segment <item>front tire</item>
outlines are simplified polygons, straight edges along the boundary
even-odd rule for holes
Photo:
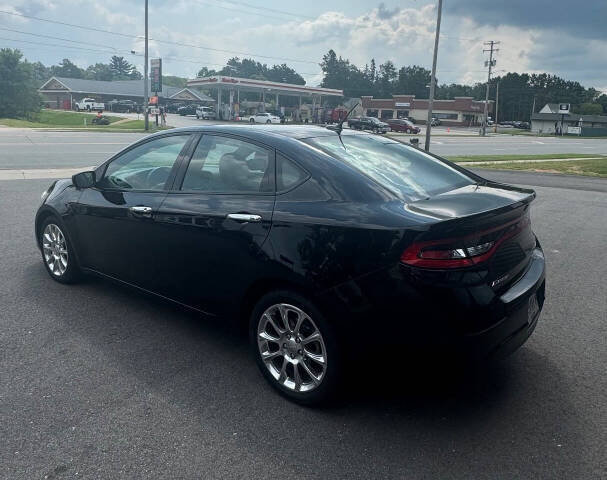
[[[250,342],[257,364],[267,381],[284,396],[298,403],[308,405],[324,403],[333,397],[339,384],[340,362],[337,341],[331,326],[317,308],[303,296],[291,291],[274,291],[261,298],[252,311],[249,323]]]
[[[252,118],[248,121],[251,123],[255,123],[255,119],[253,118]]]
[[[67,284],[76,282],[80,280],[81,274],[72,245],[68,237],[64,232],[65,230],[63,224],[56,217],[49,217],[42,224],[40,230],[40,243],[42,254],[42,259],[48,274],[54,280],[58,282]]]

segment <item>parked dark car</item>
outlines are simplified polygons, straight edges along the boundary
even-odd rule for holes
[[[351,129],[360,130],[369,130],[375,133],[386,133],[390,130],[390,126],[386,123],[381,121],[377,118],[373,117],[367,117],[361,116],[348,119],[348,125]]]
[[[530,226],[530,205],[536,194],[531,190],[491,182],[450,162],[388,138],[347,130],[341,134],[319,127],[273,125],[241,126],[204,126],[172,130],[147,137],[121,151],[95,169],[53,183],[44,193],[35,220],[35,234],[48,275],[60,283],[76,282],[84,273],[105,277],[172,300],[214,318],[233,319],[248,326],[251,345],[261,372],[278,391],[296,401],[309,404],[325,400],[333,393],[351,357],[368,356],[368,362],[382,362],[371,354],[373,347],[385,345],[398,352],[433,346],[484,358],[504,355],[520,347],[534,330],[544,301],[544,254]]]
[[[441,123],[440,119],[433,117],[430,124],[432,125],[430,126],[440,126],[441,124]]]
[[[530,129],[530,125],[528,122],[520,121],[513,121],[511,123],[514,128],[523,129]]]
[[[140,107],[136,102],[129,100],[114,100],[106,103],[106,108],[113,112],[122,113],[136,113],[140,111]]]
[[[416,134],[422,130],[407,120],[403,119],[390,119],[385,122],[390,126],[392,131],[398,132],[402,132]]]
[[[193,104],[189,104],[182,106],[177,109],[177,113],[182,116],[191,115],[196,115],[196,112],[197,108],[201,107],[203,105]]]
[[[170,103],[166,105],[166,109],[167,113],[177,113],[179,108],[180,108],[186,104],[183,103]]]

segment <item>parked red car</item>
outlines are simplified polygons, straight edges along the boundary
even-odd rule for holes
[[[399,132],[411,133],[416,134],[422,130],[420,128],[414,125],[410,121],[403,119],[388,119],[384,121],[389,124],[392,131]]]

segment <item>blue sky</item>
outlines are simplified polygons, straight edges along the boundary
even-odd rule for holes
[[[164,57],[164,73],[193,77],[202,65],[218,69],[232,56],[247,53],[263,63],[287,63],[301,73],[312,86],[321,79],[318,63],[329,48],[361,67],[374,57],[378,65],[389,58],[398,66],[417,64],[430,68],[436,13],[434,0],[386,0],[382,3],[356,0],[309,1],[271,0],[150,0],[150,38],[193,45],[199,48],[150,41],[150,55]],[[607,91],[607,36],[603,27],[607,14],[607,0],[584,0],[573,8],[569,0],[547,0],[495,2],[480,0],[444,0],[437,78],[441,83],[484,81],[483,40],[501,40],[497,61],[498,74],[504,71],[550,72]],[[142,69],[143,41],[131,36],[143,35],[143,0],[0,0],[0,10],[108,30],[128,36],[112,35],[0,13],[0,46],[20,47],[28,59],[50,65],[68,57],[83,67],[96,62],[107,62],[112,53],[123,55]]]

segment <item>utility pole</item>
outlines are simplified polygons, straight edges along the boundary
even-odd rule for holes
[[[489,89],[490,82],[491,76],[491,70],[494,65],[495,67],[495,62],[493,59],[493,53],[500,50],[493,47],[501,42],[490,41],[488,42],[484,42],[484,45],[488,45],[491,47],[488,49],[484,49],[483,52],[490,52],[489,61],[485,61],[485,66],[488,66],[488,76],[486,90],[486,95],[484,109],[484,115],[482,129],[482,136],[486,136],[486,131],[488,111]]]
[[[436,72],[437,57],[440,31],[440,27],[442,7],[442,0],[438,0],[437,21],[434,46],[432,70],[431,72],[430,89],[428,105],[428,111],[426,129],[425,148],[426,152],[430,150],[431,127],[433,103],[435,94]]]
[[[148,86],[148,0],[145,0],[145,44],[144,63],[145,61],[144,70],[144,126],[145,132],[149,130],[148,98],[149,97]]]
[[[500,82],[498,80],[496,87],[496,95],[495,112],[494,129],[494,133],[497,133],[498,117],[499,97],[499,86]]]

